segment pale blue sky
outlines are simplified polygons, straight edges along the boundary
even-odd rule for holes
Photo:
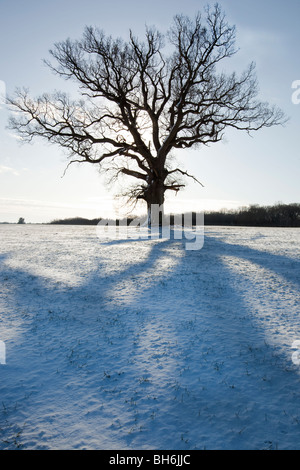
[[[237,207],[253,203],[264,204],[300,202],[299,178],[300,174],[299,144],[300,118],[300,106],[292,103],[292,82],[300,79],[299,31],[300,27],[300,0],[219,0],[229,22],[237,26],[237,45],[241,49],[229,64],[231,68],[241,72],[252,60],[256,62],[261,98],[280,106],[291,119],[285,126],[262,130],[251,137],[237,131],[228,133],[226,141],[206,148],[177,153],[177,158],[184,168],[195,175],[204,185],[204,189],[189,180],[188,188],[176,196],[168,199],[167,208],[174,211]],[[192,16],[206,5],[207,1],[152,0],[148,2],[124,0],[109,1],[97,0],[62,0],[42,1],[0,0],[0,93],[6,87],[7,93],[12,94],[16,87],[28,87],[33,95],[56,89],[68,90],[71,84],[53,75],[43,62],[54,43],[69,37],[75,39],[80,37],[85,25],[96,25],[111,35],[127,37],[129,27],[142,37],[145,24],[155,25],[163,31],[167,29],[175,14],[182,13]],[[66,155],[58,147],[48,146],[42,141],[29,145],[20,145],[15,137],[6,128],[8,112],[4,106],[0,105],[0,221],[16,222],[21,215],[29,222],[46,222],[58,217],[84,216],[89,218],[109,215],[113,211],[123,213],[119,203],[113,199],[114,191],[108,190],[93,165],[72,166],[61,179],[66,163]]]

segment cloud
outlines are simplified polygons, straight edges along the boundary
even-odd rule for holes
[[[18,171],[13,168],[1,165],[0,166],[0,175],[5,173],[9,173],[15,175],[13,176],[18,176],[21,174]]]
[[[23,141],[23,139],[20,135],[19,137],[18,135],[13,133],[7,132],[7,136],[8,134],[11,138],[21,141]]]
[[[26,222],[37,223],[45,223],[58,218],[64,218],[81,216],[86,218],[109,217],[113,214],[114,208],[105,204],[90,204],[86,201],[81,202],[34,200],[36,199],[23,199],[0,197],[0,221],[16,222],[20,216],[24,217]]]
[[[0,197],[0,210],[3,210],[3,208],[26,208],[29,210],[44,210],[49,211],[53,210],[64,211],[69,211],[72,216],[72,211],[95,211],[99,211],[100,203],[91,203],[88,199],[81,201],[73,201],[75,202],[67,201],[55,201],[57,200],[50,201],[44,200],[26,199],[21,199]],[[104,207],[101,209],[107,209],[111,212],[113,210],[112,203],[114,201],[109,198],[102,198],[101,202]],[[1,172],[1,165],[0,167],[0,174]],[[105,207],[106,204],[109,207]]]

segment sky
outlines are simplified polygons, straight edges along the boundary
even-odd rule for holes
[[[174,212],[234,209],[252,204],[271,205],[279,202],[287,204],[300,201],[299,179],[300,175],[299,141],[300,121],[300,56],[299,52],[300,24],[300,0],[219,0],[229,23],[236,26],[238,52],[230,61],[230,67],[238,72],[243,71],[254,60],[260,89],[260,99],[279,106],[290,120],[283,126],[264,129],[249,136],[245,133],[231,130],[225,134],[225,140],[211,146],[177,152],[176,157],[181,167],[199,179],[204,187],[190,180],[186,189],[175,195],[167,193],[166,210]],[[84,0],[44,0],[0,0],[0,96],[13,95],[17,88],[27,87],[33,96],[56,90],[74,91],[74,85],[54,75],[44,63],[44,59],[50,59],[49,51],[55,43],[69,38],[80,39],[85,26],[97,26],[111,36],[127,38],[130,28],[140,37],[144,35],[145,25],[154,25],[163,32],[168,28],[175,14],[182,13],[192,17],[209,2],[200,0],[152,0],[148,2],[133,0]],[[0,222],[17,222],[20,217],[31,223],[45,223],[57,218],[82,217],[90,218],[128,215],[131,209],[115,197],[118,187],[108,188],[94,165],[71,165],[63,177],[67,162],[66,152],[56,146],[50,146],[42,140],[26,145],[7,128],[9,110],[0,97]],[[143,206],[132,212],[146,212]]]

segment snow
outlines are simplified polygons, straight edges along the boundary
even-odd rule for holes
[[[204,246],[198,250],[185,250],[185,240],[153,239],[149,240],[98,238],[95,227],[38,225],[1,225],[0,230],[1,243],[0,254],[0,341],[5,347],[5,356],[0,363],[0,449],[170,449],[174,450],[229,449],[300,449],[300,372],[299,357],[300,325],[299,308],[300,260],[300,229],[277,228],[206,227]]]

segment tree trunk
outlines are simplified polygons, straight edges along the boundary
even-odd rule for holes
[[[147,190],[146,197],[147,207],[148,223],[148,227],[151,228],[151,226],[157,226],[161,227],[163,225],[164,217],[164,193],[165,191],[163,183],[157,181],[153,181],[149,186]]]

